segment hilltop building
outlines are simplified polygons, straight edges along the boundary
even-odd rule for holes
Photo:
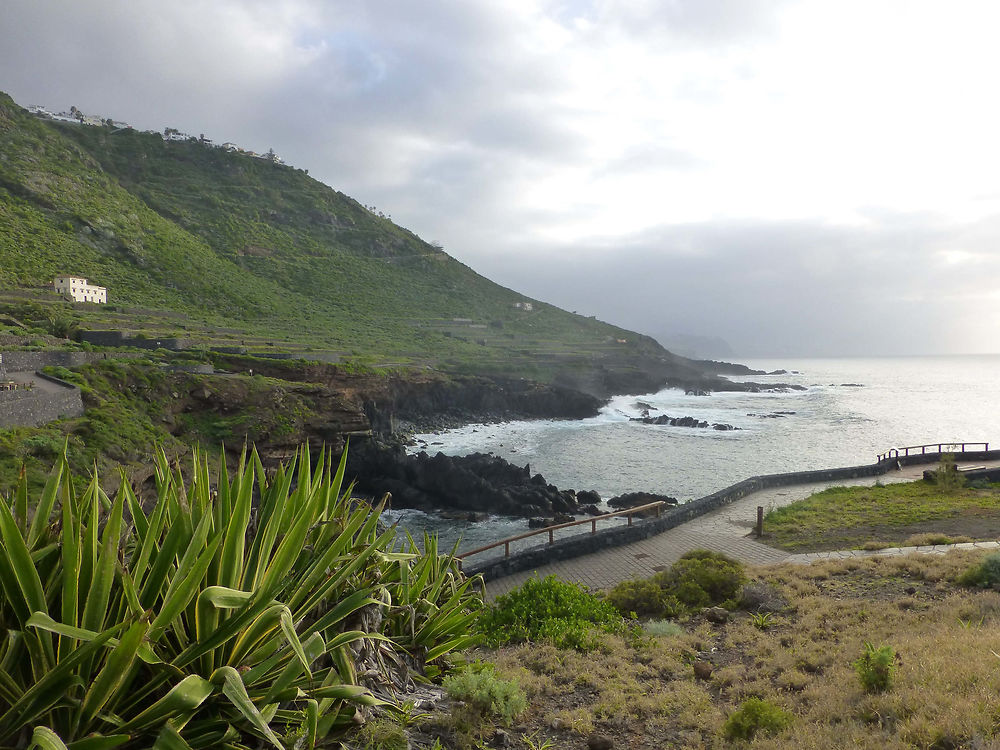
[[[89,284],[86,278],[71,276],[60,276],[55,278],[53,284],[55,291],[76,302],[89,302],[103,304],[107,304],[107,288]]]

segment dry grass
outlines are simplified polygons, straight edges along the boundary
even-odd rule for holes
[[[727,625],[712,625],[697,618],[685,623],[682,635],[628,639],[608,636],[598,651],[583,654],[530,644],[483,654],[508,675],[519,676],[532,704],[517,733],[543,732],[561,748],[586,747],[585,738],[594,730],[614,736],[617,746],[637,750],[671,747],[720,749],[732,745],[722,737],[722,724],[745,698],[757,696],[795,714],[793,725],[776,736],[757,736],[753,748],[927,748],[1000,747],[1000,660],[991,653],[1000,649],[1000,593],[960,589],[951,581],[977,559],[980,553],[957,551],[949,554],[829,561],[806,567],[789,565],[751,569],[753,579],[774,585],[790,603],[765,629],[756,628],[747,613],[736,613]],[[895,684],[888,693],[873,695],[863,692],[852,665],[866,641],[894,646],[900,657]],[[691,664],[698,660],[711,662],[715,670],[707,681],[695,678]]]

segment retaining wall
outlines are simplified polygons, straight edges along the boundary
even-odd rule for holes
[[[162,349],[177,351],[187,348],[190,344],[187,340],[173,337],[147,338],[132,337],[128,332],[119,330],[81,330],[79,334],[80,340],[96,346],[116,347],[124,346],[149,350]]]
[[[905,465],[939,462],[941,454],[929,453],[888,459],[869,465],[764,475],[748,478],[717,492],[672,508],[657,518],[635,522],[630,526],[621,526],[600,530],[595,534],[583,533],[513,554],[509,557],[485,559],[481,562],[471,561],[462,567],[467,575],[482,574],[485,580],[491,580],[522,571],[537,568],[549,563],[569,559],[641,540],[675,527],[761,490],[795,484],[879,476]],[[987,451],[968,451],[957,454],[964,462],[1000,459],[1000,450]],[[970,472],[968,478],[983,478],[976,473]]]
[[[60,386],[56,389],[44,389],[20,390],[0,393],[0,429],[18,426],[34,427],[58,419],[82,416],[84,409],[80,390],[74,385],[36,371],[35,376]]]
[[[3,363],[8,372],[32,372],[47,366],[77,367],[92,362],[105,359],[121,359],[138,358],[145,355],[137,352],[114,352],[58,351],[39,351],[35,352],[19,351],[2,351]]]

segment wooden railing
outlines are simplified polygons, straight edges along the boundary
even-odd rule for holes
[[[548,544],[554,544],[554,531],[590,523],[592,525],[591,534],[596,534],[598,521],[612,518],[625,516],[630,527],[633,522],[633,515],[653,510],[658,518],[663,506],[668,504],[662,500],[653,503],[575,521],[550,526],[507,538],[473,550],[456,555],[460,561],[475,555],[504,545],[504,557],[510,557],[510,543],[535,536],[548,533]]]
[[[877,461],[879,462],[888,459],[904,456],[916,455],[923,455],[929,453],[965,453],[968,446],[982,446],[974,450],[984,452],[989,450],[989,444],[984,442],[963,443],[946,443],[930,444],[889,449],[886,453],[878,454]]]

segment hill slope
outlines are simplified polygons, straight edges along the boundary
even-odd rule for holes
[[[635,381],[655,385],[667,376],[694,379],[703,369],[664,350],[652,339],[533,300],[485,279],[432,245],[299,170],[195,141],[166,142],[156,133],[40,121],[0,93],[0,260],[4,266],[0,290],[46,286],[56,274],[75,273],[109,288],[109,303],[177,312],[204,326],[227,326],[299,346],[331,349],[365,361],[428,364],[448,370],[513,374],[605,391]],[[88,328],[110,327],[96,311],[83,323]]]

